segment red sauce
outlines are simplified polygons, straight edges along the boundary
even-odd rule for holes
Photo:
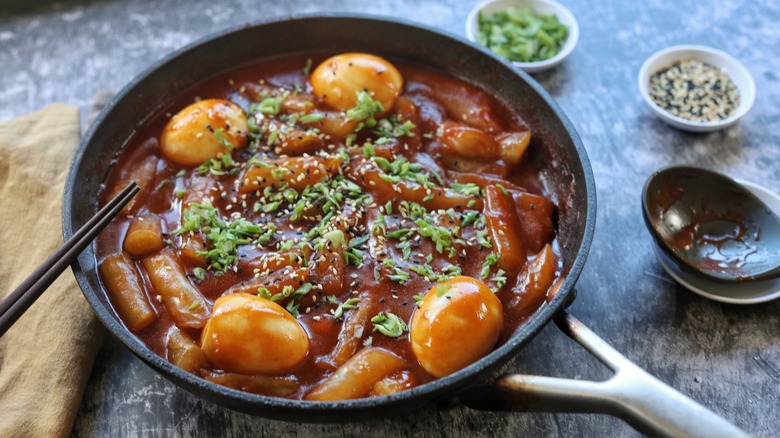
[[[658,219],[667,225],[668,233],[667,240],[676,254],[696,269],[745,279],[750,276],[749,264],[760,262],[758,247],[760,239],[760,230],[737,208],[722,209],[720,205],[723,201],[705,196],[698,202],[688,205],[682,202],[687,193],[685,186],[689,181],[682,183],[683,179],[687,180],[699,178],[696,174],[683,173],[677,174],[671,172],[663,177],[658,190],[654,194],[653,202],[657,207]]]
[[[329,295],[317,289],[317,277],[309,277],[315,287],[298,301],[298,321],[310,339],[310,350],[304,362],[280,376],[296,381],[295,390],[286,396],[300,399],[334,372],[332,355],[345,321],[355,309],[347,309],[338,321],[331,313],[350,298],[360,297],[359,306],[368,306],[371,317],[379,312],[392,313],[409,325],[416,306],[415,297],[426,293],[436,283],[411,269],[429,266],[436,274],[446,273],[449,265],[458,266],[462,274],[483,280],[505,304],[502,343],[544,303],[550,284],[561,276],[553,223],[554,205],[542,194],[537,171],[525,160],[510,166],[503,157],[489,160],[465,158],[445,142],[442,125],[451,121],[480,131],[494,141],[507,133],[522,133],[530,130],[519,116],[476,87],[427,68],[397,63],[405,84],[396,107],[392,111],[399,123],[405,118],[414,124],[413,135],[392,138],[384,144],[374,144],[375,153],[392,162],[402,157],[413,163],[419,163],[439,194],[455,182],[477,184],[480,193],[463,199],[477,199],[478,207],[455,205],[448,214],[430,213],[434,225],[453,231],[461,224],[469,211],[475,211],[479,220],[484,214],[482,203],[485,186],[498,184],[505,194],[504,203],[512,208],[491,213],[503,215],[498,223],[519,225],[520,242],[509,243],[523,248],[523,264],[513,272],[505,270],[505,281],[498,280],[500,262],[483,269],[497,242],[489,249],[477,242],[490,235],[485,221],[460,227],[455,234],[454,253],[437,250],[434,240],[410,232],[410,256],[405,260],[400,240],[386,237],[384,251],[372,251],[370,241],[360,245],[364,257],[361,264],[350,263],[337,275],[341,290]],[[183,210],[194,189],[197,169],[177,164],[164,157],[159,148],[160,137],[171,116],[197,99],[225,98],[247,108],[253,99],[249,84],[261,84],[288,90],[289,95],[309,96],[311,89],[304,68],[308,57],[298,55],[262,61],[214,77],[181,96],[145,125],[118,159],[105,186],[103,203],[125,184],[129,176],[148,156],[159,156],[152,178],[145,186],[142,197],[127,215],[117,218],[98,239],[98,258],[121,253],[129,224],[137,217],[150,213],[159,217],[163,236],[193,285],[205,296],[207,308],[236,283],[272,289],[280,282],[289,281],[289,272],[264,268],[260,261],[287,240],[299,240],[317,225],[317,220],[291,220],[289,214],[279,214],[288,203],[271,213],[256,212],[253,205],[263,199],[262,189],[243,194],[241,190],[246,165],[255,153],[266,153],[265,157],[276,157],[279,152],[267,147],[268,133],[258,135],[256,152],[249,148],[233,151],[232,162],[240,164],[237,174],[207,176],[215,189],[207,193],[220,216],[228,219],[233,212],[258,225],[273,222],[277,229],[269,245],[239,245],[237,262],[219,276],[211,269],[201,281],[193,273],[204,264],[180,255],[188,234],[174,235],[182,225]],[[413,219],[403,216],[404,205],[398,192],[384,192],[365,182],[357,167],[372,160],[366,157],[362,146],[367,139],[377,143],[370,129],[362,129],[350,142],[358,146],[345,148],[351,164],[342,163],[340,171],[368,195],[362,207],[335,213],[347,225],[343,225],[347,242],[369,234],[380,214],[384,214],[385,233],[416,227]],[[171,359],[167,340],[176,325],[159,298],[139,257],[131,257],[142,281],[145,296],[157,315],[153,322],[134,333],[158,355]],[[405,369],[393,375],[410,387],[434,379],[420,366],[411,347],[408,332],[394,338],[372,330],[372,324],[366,324],[358,344],[384,349],[403,359]],[[308,151],[313,155],[324,151],[333,156],[347,141],[347,136],[332,136],[322,143],[321,151]],[[548,244],[557,251],[544,267],[532,263]],[[182,331],[198,344],[203,329],[180,327]],[[334,111],[312,96],[309,111]],[[194,372],[205,376],[223,371],[207,364]],[[403,283],[389,278],[397,267],[409,276]],[[325,58],[323,54],[311,55],[314,67]],[[393,207],[392,214],[384,209],[388,201]],[[443,188],[433,173],[438,172]],[[398,184],[415,185],[409,181]]]

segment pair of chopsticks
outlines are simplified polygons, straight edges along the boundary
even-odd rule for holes
[[[4,300],[0,304],[0,337],[2,337],[5,333],[16,321],[80,254],[140,190],[139,186],[133,181],[107,204],[103,207],[83,226]]]

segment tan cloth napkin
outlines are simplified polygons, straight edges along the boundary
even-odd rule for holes
[[[104,330],[79,290],[72,273],[68,270],[42,295],[0,340],[0,437],[64,437],[69,436],[95,356],[104,337]],[[61,202],[64,184],[70,162],[79,140],[79,113],[77,107],[61,104],[54,104],[38,112],[0,124],[0,297],[4,298],[62,244],[61,229]]]

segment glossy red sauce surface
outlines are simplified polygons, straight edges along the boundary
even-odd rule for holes
[[[526,264],[517,272],[505,273],[506,283],[496,282],[498,264],[490,265],[487,277],[482,275],[483,267],[497,245],[487,248],[477,243],[477,233],[486,233],[487,224],[460,227],[456,236],[463,244],[454,244],[455,253],[439,252],[432,238],[411,237],[410,256],[405,260],[397,239],[387,239],[383,251],[372,250],[371,239],[358,247],[363,249],[362,264],[348,263],[338,275],[340,291],[329,294],[317,289],[317,276],[307,277],[316,286],[298,301],[298,321],[307,334],[311,345],[306,359],[294,369],[277,375],[295,380],[297,389],[287,396],[300,399],[334,372],[333,350],[349,316],[356,309],[347,309],[339,320],[332,315],[339,304],[357,296],[371,317],[380,312],[395,314],[409,325],[416,306],[415,296],[425,295],[436,283],[410,269],[427,265],[439,275],[451,265],[459,267],[462,275],[482,279],[504,303],[503,343],[544,301],[551,281],[541,281],[544,290],[533,296],[533,282],[546,275],[557,281],[561,264],[556,252],[546,274],[539,274],[531,264],[546,243],[555,249],[554,206],[545,198],[522,194],[543,196],[536,169],[523,160],[515,167],[502,160],[474,160],[455,154],[442,140],[442,124],[455,122],[478,129],[494,139],[505,133],[532,131],[513,112],[476,87],[426,68],[396,63],[405,81],[401,95],[414,110],[414,136],[396,138],[374,147],[377,155],[387,154],[391,158],[405,157],[409,162],[420,163],[433,182],[437,171],[445,187],[455,182],[474,182],[483,189],[477,197],[482,204],[485,186],[499,184],[515,204],[506,220],[520,227],[524,242]],[[195,168],[175,164],[162,155],[159,148],[160,137],[171,116],[198,99],[222,98],[234,101],[247,110],[253,99],[245,84],[263,84],[305,95],[311,91],[306,72],[307,56],[294,56],[258,62],[215,77],[182,96],[143,128],[118,159],[105,186],[103,203],[126,182],[127,177],[147,156],[159,156],[152,182],[129,214],[116,219],[98,238],[98,259],[122,252],[127,228],[134,218],[149,213],[159,216],[166,245],[172,248],[192,284],[203,294],[209,307],[230,288],[240,284],[250,290],[290,283],[289,270],[266,268],[261,261],[263,257],[279,251],[279,244],[291,239],[297,242],[317,225],[317,220],[291,220],[284,207],[270,214],[255,211],[254,204],[263,198],[262,190],[246,193],[239,191],[246,167],[252,156],[277,157],[274,147],[267,147],[267,135],[258,135],[258,147],[232,151],[237,174],[197,176]],[[203,281],[195,278],[193,271],[205,265],[180,256],[180,250],[189,234],[173,235],[181,227],[184,207],[194,189],[196,179],[209,178],[207,197],[223,218],[235,213],[250,222],[267,225],[271,221],[277,229],[268,245],[246,244],[238,248],[238,262],[220,276],[209,269]],[[357,168],[367,159],[362,145],[377,138],[366,128],[350,142],[358,146],[344,148],[351,161],[340,166],[345,178],[359,185],[368,196],[360,208],[341,210],[335,217],[345,221],[346,241],[370,234],[378,217],[383,214],[386,232],[415,228],[414,219],[404,216],[403,196],[396,192],[384,192],[363,181]],[[414,386],[434,379],[418,364],[406,331],[399,337],[385,336],[366,323],[358,344],[387,350],[404,360],[404,370],[393,375],[400,379],[411,377]],[[138,258],[133,258],[147,297],[157,316],[151,324],[134,333],[158,355],[168,357],[168,335],[175,326]],[[484,217],[484,210],[456,204],[448,213],[430,213],[433,223],[453,231],[470,209]],[[321,151],[306,152],[312,156],[322,151],[332,155],[345,146],[346,138],[333,136],[324,141]],[[202,329],[181,327],[182,331],[199,344]],[[397,266],[409,275],[403,283],[388,278]],[[333,111],[314,97],[309,111]],[[208,365],[197,372],[202,375],[223,371]],[[312,57],[314,67],[326,57],[315,53]],[[394,212],[385,211],[388,201]],[[388,258],[396,265],[388,269]],[[322,218],[322,211],[311,217]]]

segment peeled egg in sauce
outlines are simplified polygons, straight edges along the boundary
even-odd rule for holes
[[[302,362],[309,353],[309,339],[303,327],[280,305],[268,299],[245,293],[235,293],[222,296],[215,301],[212,315],[204,328],[201,339],[201,347],[209,360],[214,366],[229,372],[246,373],[281,373],[290,371]]]
[[[211,158],[215,158],[221,153],[228,153],[232,150],[224,142],[229,143],[234,148],[242,148],[246,145],[248,129],[246,116],[241,108],[234,103],[223,99],[209,99],[196,102],[184,108],[171,118],[161,135],[160,146],[163,156],[177,164],[189,166],[198,165]]]
[[[476,361],[490,352],[496,344],[500,336],[504,321],[502,304],[486,284],[479,280],[464,276],[458,276],[433,286],[425,296],[413,314],[410,329],[410,338],[413,352],[419,363],[428,373],[435,377],[443,377],[461,369]]]
[[[336,110],[345,111],[354,107],[357,101],[357,95],[362,91],[367,91],[373,99],[381,104],[384,110],[376,115],[382,117],[391,111],[403,87],[403,77],[394,65],[378,56],[361,53],[346,53],[329,58],[317,66],[311,75],[310,80],[313,92],[318,98]]]

